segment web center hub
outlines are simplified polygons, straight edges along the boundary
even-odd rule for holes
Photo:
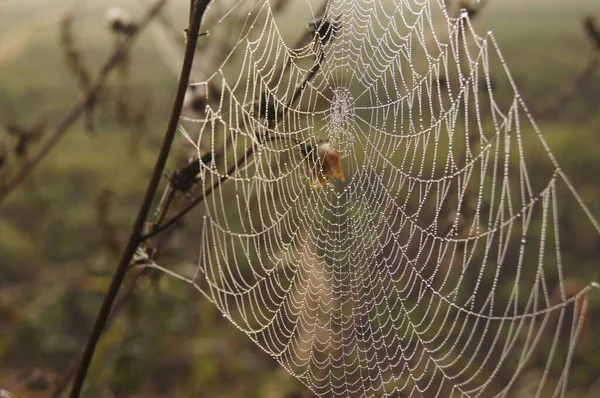
[[[330,143],[341,152],[345,152],[349,147],[353,145],[355,138],[355,132],[353,131],[355,114],[354,101],[350,91],[346,88],[335,88],[334,95],[332,100],[328,117],[328,138]]]

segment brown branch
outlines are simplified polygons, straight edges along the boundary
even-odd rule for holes
[[[251,146],[240,159],[239,158],[236,164],[229,168],[226,173],[222,176],[207,190],[192,200],[177,213],[164,223],[153,228],[152,231],[142,236],[141,242],[156,236],[174,225],[184,216],[200,203],[216,189],[233,175],[242,165],[246,163],[247,159],[253,155],[255,147]]]
[[[16,174],[0,187],[0,202],[28,177],[57,144],[68,130],[79,117],[93,102],[106,82],[109,75],[120,63],[130,49],[139,33],[157,14],[167,0],[159,0],[155,4],[147,13],[140,22],[138,30],[133,34],[127,37],[123,42],[112,54],[102,67],[97,78],[91,84],[83,96],[71,109],[55,128],[49,133],[49,137],[44,142],[36,153],[24,162]]]
[[[210,0],[194,0],[194,11],[188,32],[186,44],[186,50],[171,114],[153,172],[148,183],[148,186],[127,242],[120,259],[95,321],[84,350],[81,361],[77,369],[70,394],[71,398],[79,397],[88,370],[101,334],[105,327],[117,295],[128,268],[141,240],[140,238],[154,197],[164,170],[177,129],[192,66],[202,18]],[[159,0],[158,4],[162,6],[166,0]]]
[[[152,225],[157,225],[161,223],[164,219],[171,205],[173,200],[175,197],[176,191],[169,185],[167,188],[168,191],[165,198],[164,203],[160,204],[158,210],[158,215],[152,223]]]
[[[247,149],[245,153],[240,157],[236,163],[228,169],[226,173],[222,176],[212,185],[206,190],[193,199],[167,221],[160,225],[156,225],[151,231],[141,237],[141,241],[145,241],[156,236],[162,232],[169,229],[173,226],[188,213],[204,200],[208,196],[218,188],[246,163],[249,158],[253,156],[256,147],[253,145]],[[299,144],[295,139],[284,137],[268,137],[263,139],[262,143],[276,140],[289,141]]]
[[[231,166],[224,175],[219,178],[216,182],[205,191],[193,199],[178,212],[167,221],[161,224],[167,209],[163,209],[161,213],[160,221],[156,222],[152,229],[141,237],[141,241],[145,241],[157,235],[173,226],[188,213],[199,204],[216,189],[232,176],[239,168],[245,164],[250,157],[254,154],[255,146],[253,145],[239,158],[235,165]],[[285,108],[289,108],[297,102],[306,86],[316,75],[321,66],[324,61],[324,53],[321,52],[314,64],[303,79],[301,83],[297,86],[291,99]],[[263,117],[269,117],[268,112],[266,108],[268,108],[270,99],[265,99],[262,101],[266,103],[259,107],[259,111],[264,112]],[[286,140],[286,138],[280,137],[270,137],[268,136],[261,141],[266,142],[276,140]],[[323,13],[326,9],[328,1],[325,1],[322,10]],[[271,124],[271,120],[269,120],[269,129],[275,128]],[[269,113],[276,114],[274,109]]]
[[[232,167],[211,186],[205,191],[191,201],[167,221],[161,224],[163,217],[161,217],[159,222],[156,222],[152,229],[141,237],[141,241],[145,241],[172,227],[181,219],[234,174],[254,154],[255,146],[253,145],[244,153]],[[314,64],[304,77],[301,83],[297,86],[293,95],[286,107],[287,110],[296,104],[306,86],[317,74],[325,59],[322,48]],[[267,98],[265,93],[261,99],[264,104],[258,106],[259,117],[268,119],[272,115],[272,119],[268,120],[270,131],[275,127],[275,117],[278,113],[273,109],[269,112],[268,108],[275,107],[270,105],[271,98]],[[261,141],[266,142],[276,140],[286,140],[286,138],[268,136]],[[321,14],[325,12],[328,2],[326,0],[322,7]],[[166,209],[163,209],[161,215],[166,214]],[[328,34],[332,35],[335,33],[328,30]],[[334,29],[331,25],[328,29]],[[327,44],[325,43],[318,43],[321,45]],[[256,105],[261,101],[257,100]],[[327,40],[331,39],[330,35]]]
[[[147,275],[152,268],[146,267],[141,267],[132,271],[133,274],[126,285],[122,289],[123,292],[115,302],[105,325],[105,330],[109,327],[133,296],[137,285],[138,279]],[[177,192],[187,193],[186,187],[183,187],[177,182],[181,179],[176,176],[185,175],[189,170],[191,162],[176,171],[170,179],[164,202],[159,204],[158,213],[153,224],[159,225],[164,219],[168,211]],[[62,393],[75,374],[78,365],[83,355],[80,352],[71,362],[66,371],[64,371],[53,387],[49,397],[52,398],[58,398]],[[156,260],[172,236],[173,229],[169,229],[162,233],[153,243],[152,247],[154,254],[151,259]],[[202,161],[205,163],[211,160],[212,156],[204,156]],[[188,191],[192,186],[187,186]],[[194,161],[198,162],[197,157]]]
[[[168,210],[167,208],[161,210],[159,221],[154,224],[152,229],[141,237],[141,241],[145,241],[156,236],[175,225],[181,219],[234,174],[240,167],[244,165],[247,161],[254,153],[255,147],[251,146],[232,167],[211,186],[205,191],[193,199],[166,222],[162,223],[164,216]],[[292,106],[297,102],[306,86],[314,77],[320,68],[324,60],[324,54],[321,52],[314,64],[295,91],[291,100],[287,105],[288,108]],[[318,14],[322,17],[327,9],[329,0],[325,0]],[[285,138],[279,137],[266,137],[263,142],[281,139],[285,140]],[[265,118],[267,113],[266,109],[269,101],[265,99],[265,103],[260,110],[265,113]],[[282,68],[274,73],[279,76],[286,70],[287,65]],[[298,47],[305,38],[306,33],[304,33],[298,40]],[[272,129],[275,126],[268,126]],[[277,114],[274,111],[270,113]]]
[[[147,267],[138,268],[132,276],[127,285],[122,289],[123,291],[119,298],[114,304],[109,317],[106,322],[104,329],[108,329],[121,311],[132,297],[138,282],[138,279],[147,275],[151,268]],[[73,358],[66,371],[62,373],[55,383],[49,395],[49,398],[58,398],[62,393],[72,379],[82,359],[83,351]],[[169,232],[161,234],[160,239],[154,246],[156,253],[159,253],[170,237]]]
[[[176,172],[170,179],[170,185],[165,202],[159,210],[159,214],[155,222],[156,227],[139,239],[139,243],[156,236],[160,234],[160,238],[155,247],[157,254],[169,238],[172,228],[179,220],[201,202],[236,172],[254,153],[256,147],[252,146],[246,152],[227,173],[208,189],[185,206],[175,215],[165,223],[161,224],[171,205],[176,192],[188,192],[194,184],[198,182],[196,176],[199,169],[199,159],[195,159]],[[147,273],[150,268],[143,268],[134,275],[125,289],[125,292],[114,305],[109,317],[106,322],[105,327],[114,319],[133,294],[137,279]],[[62,390],[74,374],[76,366],[81,357],[78,357],[65,373],[57,385],[57,390]],[[322,61],[321,59],[309,72],[296,92],[294,102],[296,101],[305,85],[314,77]],[[279,137],[267,137],[262,141],[285,140],[290,139]],[[208,154],[202,157],[202,162],[205,163],[212,159],[212,154]],[[61,393],[57,391],[51,396],[56,397]]]

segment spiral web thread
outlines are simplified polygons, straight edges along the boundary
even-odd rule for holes
[[[212,158],[200,164],[203,190],[217,187],[202,203],[199,261],[192,271],[157,267],[196,286],[237,327],[320,397],[515,396],[527,379],[530,396],[564,396],[568,388],[568,374],[577,354],[577,340],[585,327],[589,293],[598,289],[593,281],[572,289],[575,253],[564,258],[559,225],[571,216],[560,214],[568,200],[570,212],[579,212],[597,242],[600,228],[559,167],[520,96],[491,32],[478,37],[466,11],[451,17],[440,0],[329,1],[323,17],[332,27],[294,49],[283,37],[284,23],[274,17],[270,2],[242,0],[218,11],[216,3],[210,11],[221,16],[209,27],[211,36],[233,41],[221,64],[195,85],[206,97],[206,110],[182,119],[182,130],[201,156],[210,153]],[[326,170],[328,159],[314,160],[319,142],[327,142],[338,152],[345,179],[332,177]],[[317,6],[305,3],[309,18],[318,18]],[[244,24],[227,24],[234,15],[246,15]],[[527,158],[537,152],[535,164]]]

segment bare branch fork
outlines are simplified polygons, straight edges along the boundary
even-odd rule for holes
[[[131,295],[137,276],[144,274],[148,268],[141,269],[126,288],[123,296],[115,303],[116,296],[122,283],[136,249],[143,242],[160,234],[159,241],[152,243],[157,253],[169,238],[171,228],[179,220],[201,202],[228,179],[252,157],[256,148],[252,146],[246,152],[235,164],[229,168],[228,172],[205,191],[191,200],[172,217],[164,223],[164,218],[172,204],[172,200],[178,190],[184,192],[189,189],[172,187],[165,202],[159,209],[159,214],[154,222],[155,227],[142,236],[143,226],[150,208],[139,209],[144,210],[145,216],[140,219],[139,214],[129,239],[127,247],[122,256],[93,328],[94,335],[91,334],[85,351],[80,356],[76,357],[72,364],[64,374],[52,393],[52,397],[58,397],[76,372],[76,380],[71,393],[72,397],[78,396],[80,390],[94,350],[92,344],[96,345],[102,332]],[[199,1],[191,0],[190,26],[184,67],[189,64],[191,70],[191,61],[196,44],[199,33],[199,24],[203,12],[210,1],[201,1],[194,14],[194,6]],[[171,117],[168,131],[171,143],[174,136],[182,106],[177,106],[180,93],[184,93],[189,81],[189,70],[185,69],[182,73],[178,89],[178,93]],[[305,85],[313,78],[323,59],[319,59],[296,90],[291,106],[296,102]],[[180,170],[176,171],[170,184],[176,185],[175,177],[181,174],[190,174],[185,171],[191,167],[189,163]],[[277,140],[286,140],[282,137],[266,137],[260,141],[265,142]],[[158,178],[152,195],[146,196],[150,203],[155,194],[158,183]],[[156,176],[163,174],[164,162],[159,173],[155,167]],[[192,184],[196,183],[198,179],[193,179]],[[185,74],[188,81],[183,80]]]
[[[171,114],[153,172],[148,183],[147,189],[125,247],[123,251],[119,262],[98,313],[84,350],[81,361],[77,369],[70,394],[71,398],[79,397],[88,370],[99,339],[111,312],[112,307],[124,278],[129,265],[141,241],[141,235],[155,194],[164,171],[165,166],[176,132],[191,71],[202,18],[210,0],[192,0],[191,9],[190,25],[187,34],[186,50]],[[166,0],[160,0],[158,4],[162,5]]]
[[[206,198],[210,195],[224,183],[254,155],[256,148],[254,145],[247,149],[245,153],[238,159],[236,163],[229,168],[226,173],[222,176],[207,189],[192,199],[175,214],[166,221],[164,219],[169,209],[168,208],[173,198],[174,190],[171,190],[168,194],[165,205],[161,207],[159,215],[153,226],[146,234],[142,235],[140,243],[156,236],[172,227]],[[307,85],[317,74],[325,60],[325,56],[321,48],[313,65],[306,74],[299,85],[296,87],[292,97],[285,107],[284,112],[289,109],[297,103]],[[339,28],[339,26],[334,27],[330,22],[323,19],[326,11],[329,0],[325,0],[318,14],[318,22],[314,34],[319,35],[320,44],[324,46],[333,38],[334,30]],[[264,138],[259,138],[259,143],[262,144],[271,141],[293,141],[295,144],[302,145],[301,143],[293,139],[275,136],[268,136]],[[268,116],[266,110],[264,115],[260,116],[266,118],[270,129],[274,128],[276,124],[275,117],[280,113],[273,109]],[[256,101],[263,101],[262,108],[271,107],[271,101],[264,97]],[[287,70],[288,63],[280,69],[276,71],[275,75],[279,76]],[[303,33],[298,40],[299,44],[306,37],[306,33]],[[183,171],[189,166],[184,166]],[[201,161],[196,158],[196,162]],[[194,182],[198,182],[197,178]]]
[[[163,222],[165,216],[168,210],[168,205],[173,197],[174,190],[170,191],[167,198],[167,205],[163,206],[153,228],[147,233],[141,236],[140,243],[158,235],[173,226],[188,213],[192,210],[233,175],[239,169],[254,155],[256,149],[255,145],[249,147],[236,163],[227,170],[227,172],[205,191],[194,198],[177,213],[165,222]],[[309,71],[295,91],[292,99],[287,107],[292,107],[298,100],[302,92],[308,83],[314,78],[318,71],[323,60],[321,55],[316,63]],[[277,140],[284,141],[291,141],[296,144],[301,145],[297,140],[283,137],[273,136],[269,136],[259,140],[259,144]]]
[[[5,184],[0,186],[0,201],[26,180],[39,164],[53,149],[72,125],[90,106],[95,100],[99,92],[105,84],[110,74],[119,64],[129,51],[139,33],[160,11],[166,2],[166,0],[158,0],[149,10],[139,23],[139,27],[136,33],[129,36],[123,42],[112,54],[102,67],[96,79],[91,83],[82,97],[72,108],[54,129],[49,134],[49,136],[34,155],[22,163],[20,168],[12,178],[8,179]]]

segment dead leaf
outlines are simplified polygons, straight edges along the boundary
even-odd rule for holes
[[[309,157],[309,171],[313,179],[312,186],[314,188],[318,188],[326,185],[328,181],[334,181],[339,180],[345,183],[345,178],[342,166],[341,165],[341,156],[339,152],[333,148],[329,142],[322,142],[318,144],[316,151],[314,149]]]

